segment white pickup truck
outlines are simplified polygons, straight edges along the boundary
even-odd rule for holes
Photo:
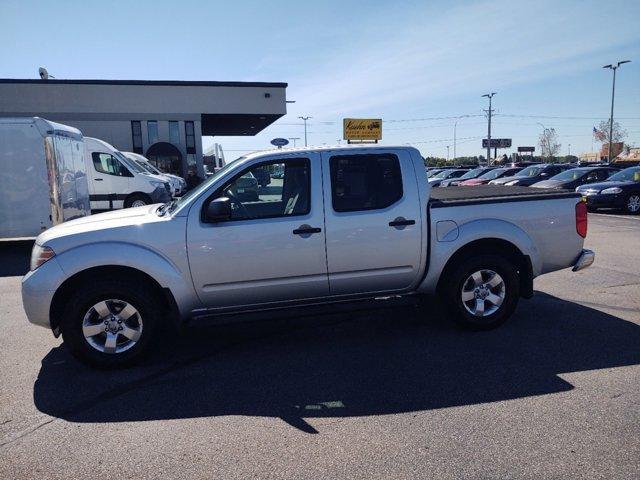
[[[503,323],[513,312],[520,297],[532,297],[534,276],[565,268],[582,269],[593,263],[594,253],[582,248],[587,229],[587,209],[579,194],[514,187],[489,186],[430,189],[421,155],[412,147],[357,146],[349,147],[281,150],[253,153],[230,163],[197,188],[177,201],[105,213],[64,223],[41,233],[33,249],[31,269],[22,282],[23,304],[30,321],[62,335],[71,352],[85,362],[104,368],[131,364],[152,347],[163,321],[182,323],[243,318],[259,312],[314,306],[372,304],[374,299],[416,298],[425,294],[441,294],[455,319],[470,328],[491,329]],[[244,192],[242,177],[259,168],[281,173],[257,191]]]

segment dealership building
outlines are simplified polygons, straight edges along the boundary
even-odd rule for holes
[[[142,154],[163,170],[185,177],[189,172],[204,178],[202,136],[232,136],[255,135],[286,113],[286,83],[241,82],[108,80],[0,79],[0,116],[37,116],[78,128],[85,136],[100,138],[122,151],[132,151]]]

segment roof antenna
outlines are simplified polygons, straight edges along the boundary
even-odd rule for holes
[[[49,74],[46,68],[42,67],[39,67],[39,74],[41,79],[43,80],[47,80],[51,78],[55,78],[55,77]]]

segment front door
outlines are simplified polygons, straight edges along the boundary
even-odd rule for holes
[[[423,251],[421,227],[423,220],[413,164],[409,152],[403,150],[388,153],[373,149],[370,153],[341,154],[323,153],[323,167],[325,198],[327,257],[330,291],[332,295],[353,294],[403,290],[411,287],[418,279]]]
[[[124,199],[130,191],[130,187],[129,182],[133,175],[119,160],[109,153],[91,151],[91,157],[93,168],[89,174],[91,209],[96,210],[122,208]]]
[[[277,160],[255,162],[242,170],[204,202],[202,208],[206,210],[209,200],[223,196],[231,199],[232,219],[216,223],[205,223],[200,212],[190,212],[188,227],[188,254],[194,285],[203,304],[209,308],[228,307],[297,300],[325,296],[328,292],[325,246],[321,168],[319,155],[314,153],[303,157],[285,156]],[[265,181],[265,170],[270,174],[270,182]]]

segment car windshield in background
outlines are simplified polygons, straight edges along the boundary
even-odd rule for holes
[[[542,172],[543,168],[539,166],[531,166],[526,168],[514,176],[521,177],[533,177],[537,176]]]
[[[114,156],[118,158],[124,165],[128,167],[132,170],[137,173],[148,173],[146,169],[142,169],[136,162],[128,158],[118,151],[114,151]]]
[[[190,203],[191,199],[195,198],[202,192],[209,188],[209,186],[222,176],[226,174],[228,170],[235,166],[236,162],[245,158],[246,157],[240,157],[237,159],[228,163],[204,181],[181,197],[176,200],[172,204],[172,208],[170,208],[170,212],[176,211],[180,207],[182,207]]]
[[[454,170],[444,170],[432,176],[431,178],[436,179],[443,179],[448,177],[453,171]]]
[[[589,169],[582,169],[578,168],[564,171],[550,178],[550,180],[571,181],[576,180],[589,172]]]
[[[640,167],[632,167],[623,170],[613,175],[606,180],[608,181],[636,182],[640,182]]]
[[[500,175],[508,170],[507,168],[499,168],[488,171],[477,178],[487,180],[492,180],[498,178]]]
[[[485,169],[481,168],[477,168],[467,172],[467,173],[460,177],[460,180],[471,179],[477,178],[477,176]]]

